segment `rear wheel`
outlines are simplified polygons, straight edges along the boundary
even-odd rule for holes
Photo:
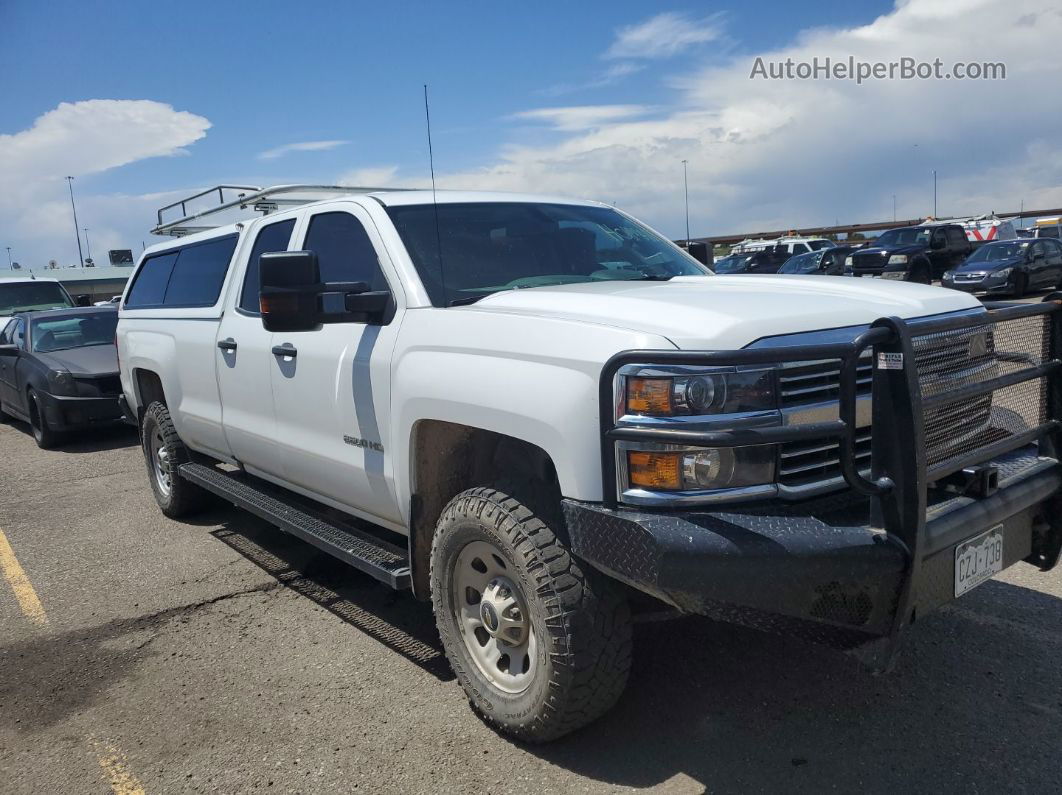
[[[191,460],[190,452],[177,434],[167,408],[163,403],[155,401],[145,411],[141,427],[141,440],[151,486],[157,503],[164,514],[172,518],[177,518],[195,513],[205,507],[209,500],[209,493],[181,477],[178,470],[180,465]]]
[[[450,501],[437,525],[431,553],[431,592],[437,624],[448,659],[474,710],[495,727],[520,739],[537,743],[552,740],[590,723],[612,707],[624,689],[630,668],[631,632],[629,608],[619,586],[575,561],[549,524],[558,522],[547,503],[527,498],[527,488],[505,486],[503,490],[483,487],[467,490]]]
[[[31,389],[28,393],[29,414],[32,433],[36,444],[43,449],[48,449],[56,445],[61,440],[61,435],[48,424],[46,413],[43,404],[35,390]]]

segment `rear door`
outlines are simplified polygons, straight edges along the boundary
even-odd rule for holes
[[[283,477],[277,452],[276,429],[271,379],[274,362],[271,352],[271,334],[263,328],[259,308],[259,281],[258,258],[263,253],[288,250],[296,224],[296,216],[291,216],[260,226],[257,231],[240,280],[232,286],[236,291],[231,310],[226,311],[218,328],[215,356],[224,432],[232,456],[253,473]]]
[[[1045,239],[1041,242],[1047,247],[1045,252],[1046,262],[1045,275],[1043,286],[1049,288],[1056,288],[1062,281],[1062,243],[1052,239]]]
[[[390,289],[399,309],[390,322],[379,326],[356,322],[329,323],[305,332],[275,332],[272,336],[272,383],[280,460],[286,481],[293,487],[370,519],[401,523],[393,481],[390,430],[390,362],[405,300],[379,234],[367,212],[355,203],[344,202],[320,209],[307,217],[305,231],[297,235],[302,249],[316,251],[323,282],[365,282],[374,290]]]

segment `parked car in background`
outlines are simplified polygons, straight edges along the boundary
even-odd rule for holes
[[[9,316],[25,311],[74,307],[75,303],[63,286],[53,279],[18,278],[0,278],[0,316]]]
[[[1034,236],[1040,238],[1053,238],[1058,239],[1062,238],[1062,217],[1056,216],[1046,218],[1036,219],[1033,229]]]
[[[934,223],[888,230],[880,235],[871,246],[854,252],[846,261],[846,273],[856,277],[876,277],[929,284],[934,279],[940,278],[944,272],[962,263],[974,249],[962,225],[949,223],[939,224]]]
[[[1012,221],[998,218],[993,212],[964,218],[952,218],[945,221],[935,221],[931,218],[926,219],[925,225],[952,223],[962,226],[969,241],[976,246],[986,242],[998,240],[1011,240],[1017,237],[1017,230]]]
[[[118,398],[121,390],[115,341],[118,313],[112,308],[92,307],[16,314],[0,333],[0,421],[12,417],[29,422],[37,445],[43,448],[53,447],[66,433],[112,423],[123,419]]]
[[[93,306],[111,306],[116,307],[120,304],[122,295],[115,295],[109,299],[95,302]]]
[[[1020,298],[1030,289],[1051,289],[1062,285],[1062,242],[1049,238],[1036,239],[1023,239],[986,243],[976,250],[968,259],[955,269],[944,273],[942,281],[943,286],[968,292],[1005,293]]]
[[[748,253],[763,250],[772,249],[776,251],[784,251],[787,255],[792,256],[835,246],[835,242],[825,238],[814,238],[794,236],[786,236],[781,238],[759,240],[747,239],[737,244],[732,248],[731,253]]]
[[[852,246],[835,246],[798,255],[790,258],[779,269],[778,273],[795,274],[843,275],[847,256],[857,249]]]
[[[763,249],[741,253],[733,253],[716,261],[712,267],[718,274],[773,274],[778,272],[781,265],[787,261],[791,255],[783,248],[770,247]]]

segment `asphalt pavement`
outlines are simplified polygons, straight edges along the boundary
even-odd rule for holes
[[[695,618],[637,625],[634,675],[620,704],[600,722],[547,747],[524,746],[492,732],[472,714],[440,651],[429,606],[394,592],[234,508],[219,507],[189,523],[167,520],[155,507],[134,432],[119,429],[48,451],[37,450],[24,424],[0,425],[0,720],[0,791],[5,793],[268,792],[602,792],[653,787],[663,792],[941,792],[1058,791],[1062,731],[1062,573],[1043,574],[1022,563],[914,626],[894,672],[876,677],[850,658],[821,647]]]

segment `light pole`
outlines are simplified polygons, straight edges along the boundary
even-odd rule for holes
[[[937,172],[934,168],[933,173],[933,216],[935,220],[937,217]]]
[[[892,195],[893,211],[893,222],[895,223],[897,219],[896,202],[896,195],[894,194]]]
[[[687,160],[683,159],[681,162],[683,165],[684,181],[685,211],[686,229],[686,248],[689,249],[690,239],[689,212],[688,187]]]
[[[82,230],[85,234],[85,238],[86,254],[88,259],[91,260],[91,249],[89,241],[88,228],[82,228]]]
[[[9,268],[10,270],[12,265],[11,248],[10,246],[6,246],[7,256],[8,256]]]
[[[79,228],[76,213],[76,206],[74,202],[74,196],[72,190],[72,183],[74,178],[71,176],[66,176],[65,178],[68,182],[68,186],[70,194],[76,236],[80,262],[82,267],[84,267],[84,258],[81,245]]]

